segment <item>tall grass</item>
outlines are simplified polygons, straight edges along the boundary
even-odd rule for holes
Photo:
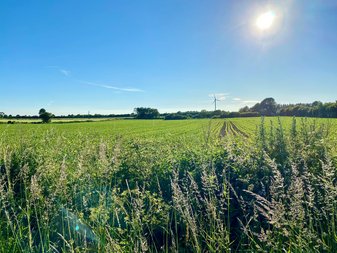
[[[219,139],[217,134],[207,133],[206,143],[196,145],[184,142],[128,139],[122,137],[106,138],[83,134],[70,138],[53,130],[34,134],[13,142],[4,135],[0,142],[0,252],[243,252],[337,252],[337,174],[334,144],[329,137],[329,127],[311,121],[294,119],[289,131],[283,128],[281,119],[267,130],[262,119],[253,142],[247,141],[247,136],[225,136]]]

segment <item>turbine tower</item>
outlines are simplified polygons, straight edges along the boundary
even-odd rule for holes
[[[214,101],[213,99],[213,103],[215,107],[215,112],[217,109],[217,101],[222,101],[218,99],[215,95],[214,93],[213,97]]]

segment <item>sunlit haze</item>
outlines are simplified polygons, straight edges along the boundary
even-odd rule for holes
[[[275,15],[273,11],[269,11],[262,14],[257,18],[256,23],[257,27],[261,30],[266,30],[272,27],[273,24],[275,19]]]

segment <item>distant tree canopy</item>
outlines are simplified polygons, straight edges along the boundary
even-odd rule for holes
[[[171,120],[190,119],[213,118],[224,118],[245,117],[255,117],[259,116],[259,113],[255,112],[231,112],[219,110],[213,111],[209,111],[204,110],[200,111],[190,111],[182,112],[178,111],[177,113],[165,113],[160,115],[166,120]]]
[[[47,123],[51,122],[51,118],[55,117],[54,116],[53,114],[48,112],[43,108],[39,110],[39,116],[41,119],[43,123]]]
[[[249,112],[253,113],[257,113],[262,116],[275,116],[273,115],[282,116],[287,116],[310,117],[316,117],[333,118],[337,118],[337,102],[323,103],[319,101],[316,101],[312,103],[284,104],[277,104],[273,98],[266,98],[260,103],[256,104],[250,108],[246,106],[240,109],[239,113],[245,113]]]
[[[159,118],[160,115],[157,109],[151,108],[150,108],[139,107],[134,109],[135,117],[135,118],[140,119],[152,119]]]
[[[251,109],[247,111],[256,112],[263,116],[272,116],[276,115],[277,111],[277,105],[274,99],[275,98],[266,98],[260,103],[255,104]],[[247,110],[247,107],[245,107],[245,110]]]

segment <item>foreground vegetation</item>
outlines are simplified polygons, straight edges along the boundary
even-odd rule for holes
[[[40,125],[0,125],[0,207],[0,252],[236,252],[245,251],[268,252],[337,252],[337,197],[336,142],[334,132],[337,127],[336,121],[283,118],[250,119],[162,121],[122,120],[88,123]]]

